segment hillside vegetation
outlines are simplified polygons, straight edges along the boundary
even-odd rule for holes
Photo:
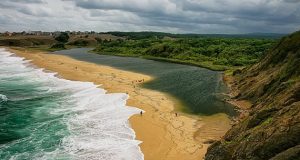
[[[249,115],[242,119],[228,131],[222,140],[213,144],[208,150],[205,160],[227,160],[231,159],[236,160],[240,159],[247,160],[264,160],[268,159],[277,160],[295,160],[300,159],[300,32],[295,33],[285,37],[266,54],[260,62],[247,69],[242,70],[241,73],[236,72],[234,85],[239,91],[235,98],[251,100],[254,104],[249,111]]]
[[[72,48],[77,47],[96,47],[100,42],[105,41],[114,41],[118,39],[125,39],[123,38],[108,34],[86,34],[80,35],[68,34],[65,32],[61,32],[60,35],[47,36],[33,35],[20,35],[20,33],[17,33],[17,35],[7,36],[0,35],[0,46],[21,47],[28,49],[40,50],[47,51],[53,51]]]
[[[31,36],[14,36],[10,37],[0,36],[0,46],[13,46],[24,47],[37,46],[44,45],[48,45],[48,46],[53,44],[56,42],[54,38],[51,36],[33,36],[29,35]]]
[[[259,33],[239,34],[194,34],[190,33],[186,34],[178,34],[159,32],[144,31],[138,32],[122,32],[116,31],[114,32],[108,32],[105,34],[115,35],[113,36],[128,38],[126,39],[131,39],[135,40],[151,38],[155,37],[160,39],[165,37],[178,38],[204,38],[202,37],[209,38],[270,38],[274,39],[279,38],[285,35],[286,34],[270,33]]]
[[[256,63],[271,46],[275,43],[276,39],[248,38],[237,38],[203,37],[193,38],[193,36],[181,38],[165,37],[160,36],[160,34],[152,38],[149,34],[141,35],[136,33],[129,36],[133,39],[110,41],[102,41],[98,47],[94,51],[100,54],[106,54],[124,56],[134,56],[157,60],[174,62],[179,63],[183,63],[195,65],[208,68],[214,70],[225,70],[234,67],[241,66],[245,66]],[[119,36],[122,36],[121,32]]]

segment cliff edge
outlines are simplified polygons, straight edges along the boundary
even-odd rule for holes
[[[250,100],[253,104],[249,110],[249,114],[243,118],[226,133],[222,140],[214,143],[208,150],[205,159],[210,160],[264,160],[268,159],[277,160],[295,160],[300,159],[300,30],[288,36],[284,37],[262,58],[260,62],[252,66],[234,74],[234,86],[239,91],[235,98],[241,100]]]

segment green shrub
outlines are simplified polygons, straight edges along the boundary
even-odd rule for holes
[[[57,40],[59,42],[64,43],[68,42],[69,38],[69,37],[68,33],[64,32],[61,32],[60,35],[55,38],[55,40]]]
[[[54,49],[66,49],[64,43],[57,43],[53,45],[49,48]]]

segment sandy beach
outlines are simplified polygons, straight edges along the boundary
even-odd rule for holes
[[[35,51],[28,51],[21,49],[8,49],[20,56],[32,61],[35,66],[54,72],[57,72],[59,76],[70,80],[92,82],[99,85],[110,93],[126,93],[130,96],[127,102],[127,106],[133,106],[145,111],[143,115],[136,115],[131,117],[129,121],[136,134],[136,139],[143,141],[140,145],[141,149],[144,154],[146,160],[169,160],[178,159],[191,160],[203,158],[209,145],[208,141],[220,139],[231,126],[229,118],[224,114],[216,114],[212,116],[193,116],[180,113],[176,116],[174,109],[176,100],[167,94],[152,90],[142,88],[140,84],[154,79],[156,77],[151,77],[147,75],[125,71],[107,66],[90,63],[77,60],[64,56]]]

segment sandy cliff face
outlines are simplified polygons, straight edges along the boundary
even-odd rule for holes
[[[235,98],[240,99],[246,99],[252,101],[253,105],[249,111],[249,115],[242,119],[227,132],[222,141],[216,142],[209,148],[205,160],[236,160],[240,159],[263,160],[267,159],[278,160],[293,160],[300,159],[300,31],[283,38],[274,48],[270,50],[260,62],[234,75],[235,82],[233,87],[237,88],[239,92]]]

